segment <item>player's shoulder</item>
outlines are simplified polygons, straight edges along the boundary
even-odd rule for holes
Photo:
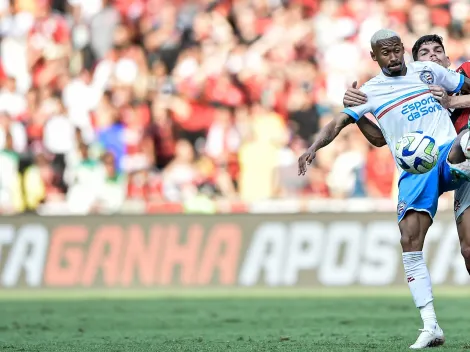
[[[361,85],[360,89],[365,92],[372,91],[373,91],[385,83],[387,79],[387,77],[383,75],[380,74],[370,79]]]
[[[424,61],[420,62],[413,62],[408,65],[408,69],[413,73],[414,73],[413,77],[418,78],[425,84],[435,84],[435,82],[443,79],[443,77],[451,76],[455,77],[459,75],[453,70],[444,67],[436,63],[429,61]],[[437,76],[440,79],[436,79]]]
[[[410,69],[416,72],[428,71],[432,71],[442,69],[442,66],[430,61],[415,61],[413,62],[412,62],[407,65],[408,69]]]
[[[423,68],[429,61],[411,61],[413,62],[409,62],[407,65],[408,68],[419,69]]]

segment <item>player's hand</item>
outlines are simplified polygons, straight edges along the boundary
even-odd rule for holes
[[[298,175],[301,176],[305,175],[305,174],[307,170],[307,165],[310,165],[315,158],[316,154],[314,150],[310,148],[307,151],[301,155],[298,160]]]
[[[367,103],[367,95],[355,87],[357,87],[357,81],[355,81],[352,85],[346,92],[343,99],[343,103],[344,107],[358,106]]]
[[[430,85],[429,87],[430,91],[435,99],[439,101],[442,106],[447,109],[450,107],[450,98],[445,89],[440,86],[434,85]]]

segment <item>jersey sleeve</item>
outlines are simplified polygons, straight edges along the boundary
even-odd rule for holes
[[[470,78],[470,61],[466,61],[468,62],[464,62],[457,70],[457,72],[465,76]]]
[[[346,108],[341,111],[353,118],[357,121],[367,113],[372,112],[372,109],[368,101],[367,103],[362,105],[351,107]],[[361,91],[367,95],[368,95],[369,100],[370,98],[367,89],[366,90],[364,86],[360,88]]]
[[[435,80],[434,84],[441,86],[449,92],[456,93],[460,91],[464,83],[464,76],[461,74],[449,69],[447,69],[439,65],[432,62],[428,62],[429,66],[432,70],[435,76]]]

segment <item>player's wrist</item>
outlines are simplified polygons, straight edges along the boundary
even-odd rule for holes
[[[310,152],[316,153],[319,148],[317,147],[317,143],[314,142],[308,149],[309,153]]]
[[[447,104],[442,104],[448,109],[455,109],[456,107],[456,101],[454,96],[450,95],[449,95],[447,99]]]
[[[456,96],[449,96],[448,99],[448,108],[449,108],[453,109],[458,108],[457,103],[457,101]]]

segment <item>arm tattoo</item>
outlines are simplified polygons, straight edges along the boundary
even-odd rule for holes
[[[343,113],[340,118],[334,120],[327,124],[319,133],[317,140],[312,144],[312,148],[316,151],[326,146],[332,142],[337,136],[343,128],[350,124],[354,122],[353,118]]]
[[[376,147],[381,147],[386,145],[386,141],[382,133],[381,129],[367,118],[363,117],[363,118],[359,119],[356,123],[358,127],[362,133],[371,144]]]

